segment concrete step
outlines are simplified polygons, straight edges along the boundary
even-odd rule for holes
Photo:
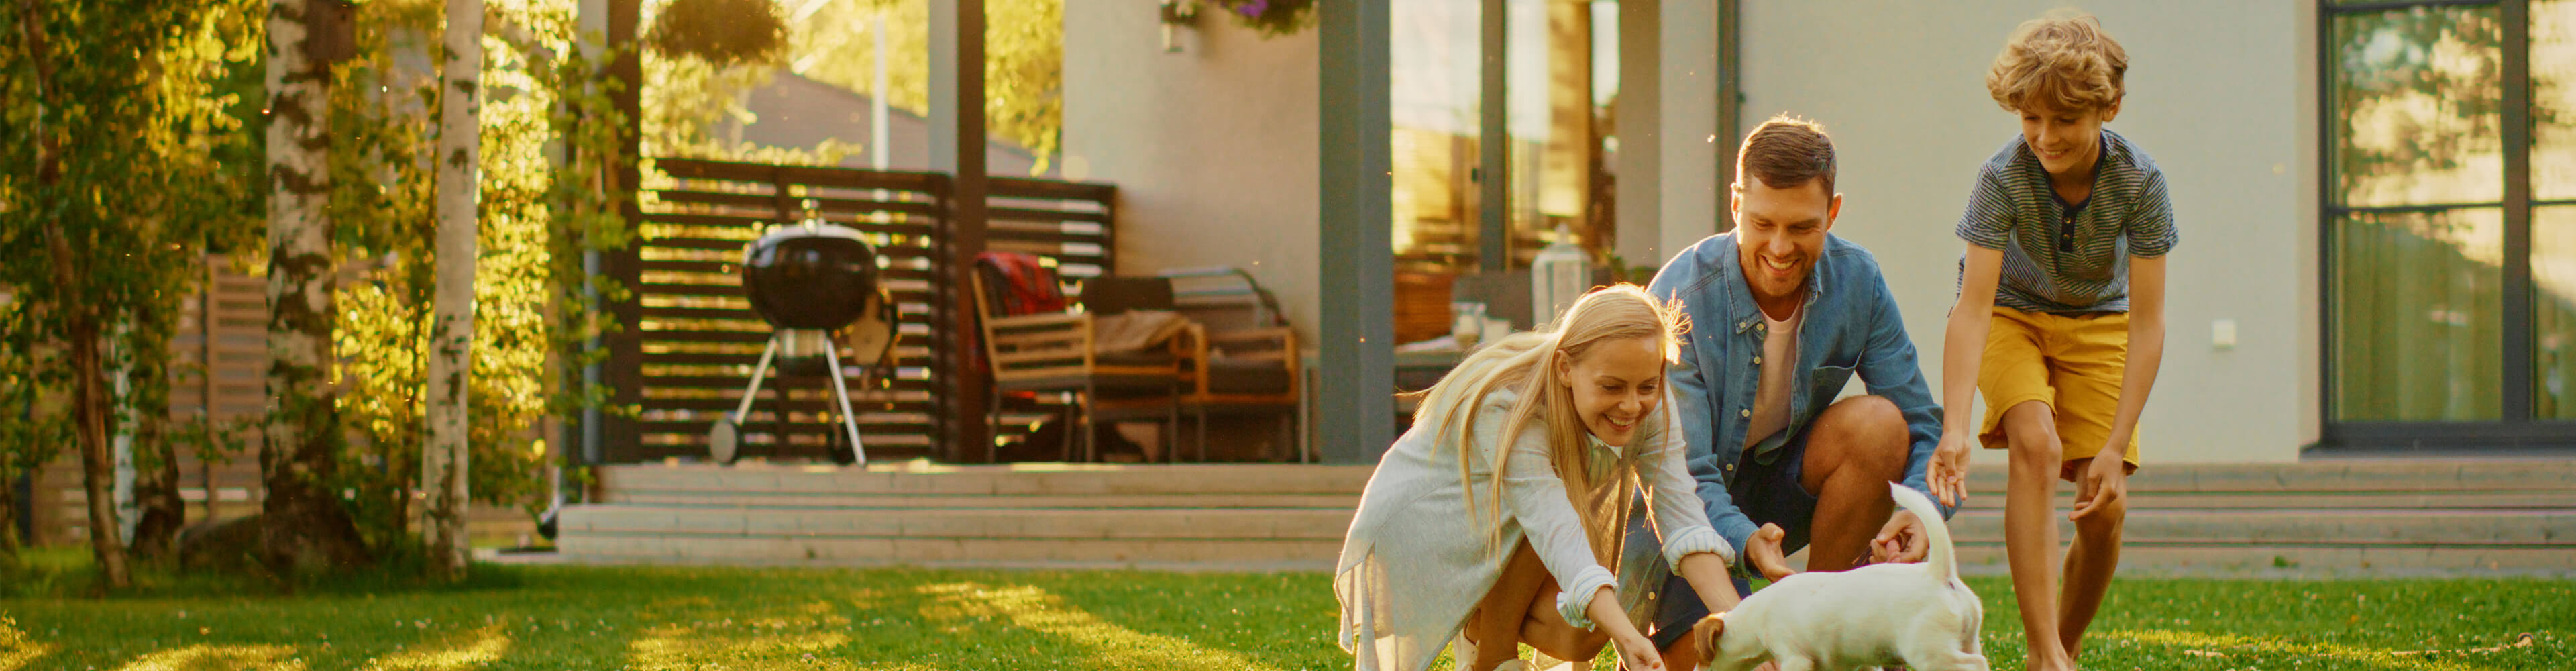
[[[1352,511],[1323,509],[1186,509],[1048,510],[969,508],[901,511],[820,509],[704,508],[627,505],[569,506],[561,516],[561,530],[568,534],[650,534],[679,537],[952,538],[1027,539],[1274,540],[1339,540],[1348,532]]]
[[[2121,552],[2120,574],[2148,576],[2285,577],[2308,578],[2337,577],[2407,577],[2518,576],[2576,577],[2576,559],[2566,547],[2457,547],[2169,544],[2146,542],[2124,542]],[[1999,543],[1959,545],[1957,549],[1963,574],[2002,575],[2010,573],[2003,545]],[[2053,566],[2062,561],[2063,552],[2050,554]]]
[[[646,490],[609,492],[606,503],[677,507],[735,507],[893,510],[897,511],[939,508],[1094,509],[1106,508],[1254,508],[1355,509],[1361,499],[1358,494],[1182,494],[1142,495],[891,495],[841,494],[818,492],[753,493]]]
[[[2354,508],[2393,509],[2576,509],[2576,484],[2566,489],[2506,491],[2411,491],[2227,493],[2223,492],[2130,492],[2130,506],[2139,509],[2268,509],[2291,508],[2333,509]],[[2005,492],[1973,492],[1961,507],[1962,513],[1987,510],[2000,511],[2005,507]],[[2074,496],[2073,486],[2062,486],[2054,500],[2056,510],[2065,511],[2071,508]]]
[[[1039,568],[1150,568],[1184,570],[1330,570],[1340,541],[1151,541],[1147,540],[757,537],[719,538],[641,535],[569,534],[558,544],[565,558],[583,562],[865,565]],[[2399,576],[2516,575],[2576,576],[2565,548],[2501,547],[2344,547],[2313,545],[2205,545],[2128,542],[2123,547],[2122,573],[2132,575],[2292,576]],[[2008,573],[2002,544],[1962,543],[1958,548],[1963,572],[1982,576]]]
[[[1364,488],[1372,467],[1283,464],[1228,464],[1130,466],[1074,464],[1025,464],[982,466],[951,466],[911,462],[857,468],[752,464],[729,466],[700,464],[611,466],[600,468],[601,486],[611,492],[701,493],[711,495],[807,493],[837,494],[1014,496],[1328,494],[1356,495]]]
[[[2368,509],[2253,510],[2162,510],[2140,507],[2129,510],[2121,535],[2125,543],[2375,546],[2518,546],[2560,549],[2576,562],[2576,508],[2546,510]],[[2004,539],[2004,520],[1999,511],[1964,511],[1948,521],[1955,540],[1961,544],[1988,542],[2000,544]],[[2057,522],[2061,539],[2072,538],[2076,525],[2063,519],[2063,508]]]
[[[2370,459],[2324,459],[2282,464],[2158,464],[2151,461],[2126,481],[2131,492],[2241,493],[2246,494],[2294,492],[2568,492],[2576,489],[2576,458],[2477,459],[2465,458],[2434,458],[2416,459],[2378,458]],[[1968,483],[1972,496],[1982,493],[2003,494],[2009,477],[2000,451],[1978,450],[1973,456]],[[2062,489],[2074,486],[2061,482]]]
[[[586,561],[722,561],[1041,566],[1053,561],[1178,566],[1202,562],[1306,562],[1306,566],[1329,565],[1350,522],[1347,511],[1287,509],[1211,510],[1055,510],[967,509],[900,512],[592,506],[566,510],[563,552]],[[2576,513],[2499,512],[2295,511],[2240,513],[2141,510],[2131,513],[2124,536],[2125,564],[2131,572],[2240,574],[2248,572],[2439,572],[2576,573]],[[1963,562],[2002,571],[2001,518],[1969,512],[1952,521]],[[2071,541],[2073,529],[2061,523],[2061,542]]]
[[[1358,494],[1374,467],[1362,465],[1249,464],[1114,465],[1035,463],[1031,464],[952,466],[915,462],[876,464],[862,468],[748,462],[732,466],[705,464],[652,464],[601,467],[602,487],[612,492],[709,493],[814,493],[906,495],[1007,495]],[[2502,497],[2523,494],[2563,499],[2576,493],[2576,459],[2356,459],[2277,464],[2197,464],[2151,465],[2129,479],[2130,490],[2143,496],[2164,491],[2245,496],[2286,493],[2398,496],[2407,491],[2446,496],[2472,494]],[[1972,499],[2001,497],[2008,477],[2002,463],[1972,464],[1969,482]]]
[[[658,464],[601,468],[604,502],[566,509],[559,545],[571,561],[607,562],[889,564],[1078,568],[1101,567],[1249,570],[1328,570],[1373,467],[1263,464],[949,466],[915,462],[843,468],[750,462],[733,466]],[[2129,479],[2133,502],[2124,533],[2124,573],[2238,575],[2576,574],[2576,459],[2356,459],[2276,464],[2153,465]],[[1970,473],[1971,496],[1951,524],[1966,571],[2003,572],[2002,507],[2007,478],[2002,463],[1980,463]],[[2072,505],[2072,486],[2061,484],[2054,504],[2061,519]],[[2073,524],[2060,520],[2061,540],[2072,538]]]
[[[1173,540],[747,537],[717,539],[638,535],[568,534],[558,542],[559,551],[569,560],[590,563],[663,563],[901,565],[946,567],[1211,569],[1232,570],[1330,570],[1341,540]]]
[[[626,505],[596,505],[568,507],[561,520],[566,533],[658,534],[679,537],[783,536],[918,538],[1062,538],[1183,540],[1264,539],[1337,540],[1347,532],[1352,513],[1347,510],[1285,508],[1057,510],[981,508],[915,510],[715,508]],[[2122,533],[2129,544],[2514,547],[2559,548],[2576,560],[2576,511],[2345,510],[2211,511],[2132,510]],[[1955,540],[1962,545],[2004,542],[2002,516],[1972,510],[1948,521]],[[2074,523],[2059,519],[2060,539],[2073,538]]]

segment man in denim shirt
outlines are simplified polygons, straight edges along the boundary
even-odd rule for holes
[[[1831,140],[1813,122],[1775,116],[1749,134],[1741,150],[1731,202],[1736,230],[1706,238],[1666,263],[1649,286],[1652,294],[1681,301],[1692,325],[1669,379],[1699,496],[1715,529],[1741,552],[1737,573],[1777,579],[1793,573],[1784,556],[1809,545],[1808,570],[1843,570],[1868,561],[1920,561],[1927,551],[1920,521],[1895,509],[1885,483],[1898,481],[1928,494],[1924,472],[1941,433],[1938,414],[1894,298],[1869,251],[1828,233],[1843,199],[1833,191],[1835,160]],[[1662,588],[1654,638],[1670,669],[1693,669],[1699,661],[1685,634],[1708,610],[1676,577]],[[1856,371],[1869,394],[1835,400]]]

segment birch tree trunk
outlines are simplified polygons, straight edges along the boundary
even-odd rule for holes
[[[260,459],[265,490],[261,558],[272,570],[288,574],[327,572],[372,561],[345,506],[330,486],[342,443],[331,376],[334,274],[331,253],[333,223],[328,214],[328,66],[306,56],[307,16],[321,0],[275,0],[268,21],[267,93],[271,120],[267,140],[269,197],[268,344],[272,360],[266,379],[270,408]]]
[[[466,519],[469,496],[468,394],[474,327],[474,284],[477,258],[481,41],[484,9],[482,0],[447,0],[437,151],[437,212],[439,220],[435,250],[432,341],[427,366],[428,394],[425,415],[428,437],[423,454],[422,481],[427,500],[420,523],[430,552],[429,572],[437,579],[452,580],[464,578],[470,558]]]

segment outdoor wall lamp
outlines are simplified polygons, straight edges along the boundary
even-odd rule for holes
[[[1195,28],[1199,8],[1197,0],[1161,0],[1160,7],[1161,38],[1163,50],[1168,53],[1178,53],[1182,51],[1176,29],[1184,27]]]

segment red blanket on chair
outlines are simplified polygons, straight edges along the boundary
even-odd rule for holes
[[[1065,311],[1070,305],[1062,291],[1055,269],[1044,265],[1039,256],[1014,252],[986,252],[976,255],[977,264],[994,268],[1003,280],[997,290],[999,300],[997,306],[1003,314],[1012,316]]]
[[[1038,256],[1017,252],[983,252],[975,257],[976,272],[983,274],[996,316],[1014,316],[1065,311],[1071,305],[1064,295],[1054,268],[1044,265]],[[975,329],[970,329],[963,335],[964,349],[975,371],[990,371],[989,365]]]

